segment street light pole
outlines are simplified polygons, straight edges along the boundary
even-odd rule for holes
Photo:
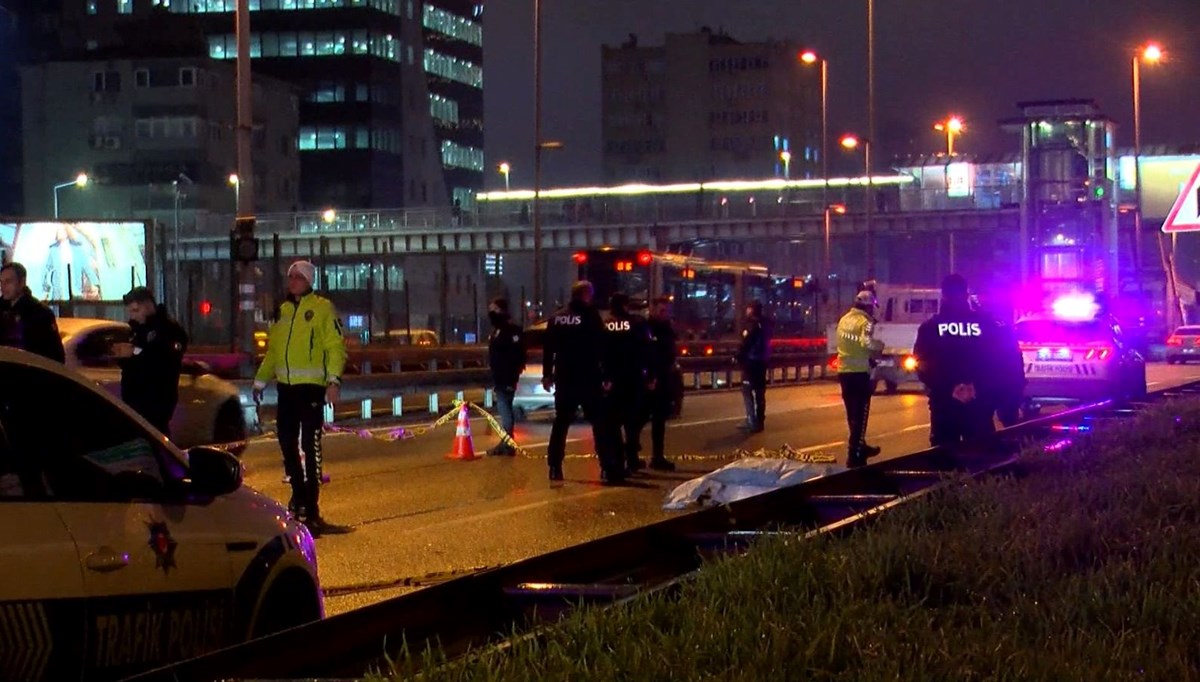
[[[823,193],[823,205],[828,204],[828,181],[829,177],[828,164],[828,60],[813,51],[809,50],[800,55],[800,60],[807,65],[820,61],[821,119],[821,145],[820,150],[822,165],[822,177],[824,182]]]
[[[784,179],[786,180],[790,179],[790,165],[791,153],[787,150],[780,152],[780,159],[782,160],[784,167]]]
[[[540,203],[542,139],[542,47],[541,43],[542,23],[541,0],[534,0],[534,153],[534,191],[532,212],[533,230],[533,255],[534,259],[533,272],[533,291],[535,311],[540,314],[542,302],[543,287]]]
[[[252,160],[252,145],[253,123],[250,42],[250,23],[249,0],[237,0],[235,28],[237,53],[236,58],[236,82],[237,118],[236,141],[238,188],[236,195],[238,217],[248,217],[254,214],[254,197],[255,181]],[[232,298],[238,300],[241,311],[240,348],[245,357],[252,357],[255,298],[254,267],[249,261],[235,265],[231,252],[231,267],[238,267],[238,295]]]
[[[867,241],[866,248],[867,280],[875,279],[875,258],[873,224],[874,200],[870,146],[876,139],[875,67],[875,11],[874,0],[867,0],[868,49],[868,133],[865,148],[865,163],[867,179],[866,231]]]
[[[53,186],[53,215],[56,220],[59,216],[59,200],[58,193],[60,189],[66,188],[71,186],[75,186],[82,189],[89,183],[89,176],[85,173],[80,173],[73,181],[57,184]]]

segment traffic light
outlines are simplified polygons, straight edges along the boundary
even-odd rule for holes
[[[233,259],[242,263],[250,263],[258,260],[259,254],[259,244],[254,235],[256,221],[256,217],[240,217],[235,219],[235,226],[233,231],[232,248]]]
[[[199,305],[199,311],[202,316],[207,316],[211,314],[213,307],[211,302],[207,300],[202,300]]]

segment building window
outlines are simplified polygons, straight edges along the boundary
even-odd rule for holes
[[[481,67],[465,60],[439,53],[431,49],[426,49],[424,53],[424,65],[426,72],[450,80],[466,84],[478,88],[483,88],[483,72]]]
[[[300,129],[298,145],[298,149],[302,151],[322,151],[346,149],[347,137],[346,127],[340,126],[327,126],[315,127],[307,126]]]
[[[451,13],[430,4],[425,4],[423,11],[423,24],[426,28],[450,37],[473,45],[482,46],[483,42],[483,33],[482,26],[478,23]]]
[[[457,126],[459,122],[459,117],[458,102],[439,95],[431,93],[430,98],[431,113],[435,122],[440,122],[453,126]]]
[[[118,14],[132,14],[133,8],[133,0],[117,0],[117,10]]]
[[[330,82],[323,82],[318,84],[310,93],[308,97],[308,102],[319,103],[336,103],[345,101],[345,87],[343,84]]]
[[[193,67],[186,67],[179,70],[179,81],[181,87],[195,87],[196,81],[196,69]]]
[[[145,88],[150,87],[150,73],[148,69],[137,69],[135,72],[135,87],[140,88]]]
[[[482,172],[484,165],[483,150],[475,147],[461,145],[449,140],[443,140],[441,146],[442,160],[443,166],[462,168]]]
[[[98,13],[96,0],[87,0],[86,6],[86,10],[88,15],[95,15]]]
[[[120,73],[115,71],[109,71],[105,72],[95,72],[93,78],[93,92],[119,92],[121,83]]]

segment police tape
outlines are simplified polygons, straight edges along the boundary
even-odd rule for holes
[[[454,406],[430,425],[412,428],[396,427],[382,433],[376,433],[368,429],[338,426],[333,424],[324,424],[324,430],[329,433],[342,433],[355,435],[360,438],[388,442],[397,442],[422,436],[455,419],[464,406],[480,415],[488,424],[490,429],[500,438],[500,443],[511,448],[515,456],[533,459],[545,459],[545,455],[533,454],[517,443],[489,411],[473,402],[453,400]],[[701,455],[684,453],[671,457],[676,461],[699,462],[743,459],[747,458],[784,459],[805,463],[833,463],[837,461],[836,455],[807,449],[797,449],[784,442],[778,449],[762,448],[752,451],[740,447],[727,454]],[[595,453],[567,454],[564,459],[590,459],[596,457]]]

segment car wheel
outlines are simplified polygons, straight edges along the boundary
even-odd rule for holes
[[[217,414],[213,430],[213,442],[217,444],[233,443],[246,440],[247,434],[245,420],[241,405],[231,400],[222,405]]]
[[[271,586],[260,606],[254,622],[251,638],[256,639],[290,628],[319,620],[321,616],[321,609],[316,590],[308,576],[297,569],[292,569],[279,577]]]

